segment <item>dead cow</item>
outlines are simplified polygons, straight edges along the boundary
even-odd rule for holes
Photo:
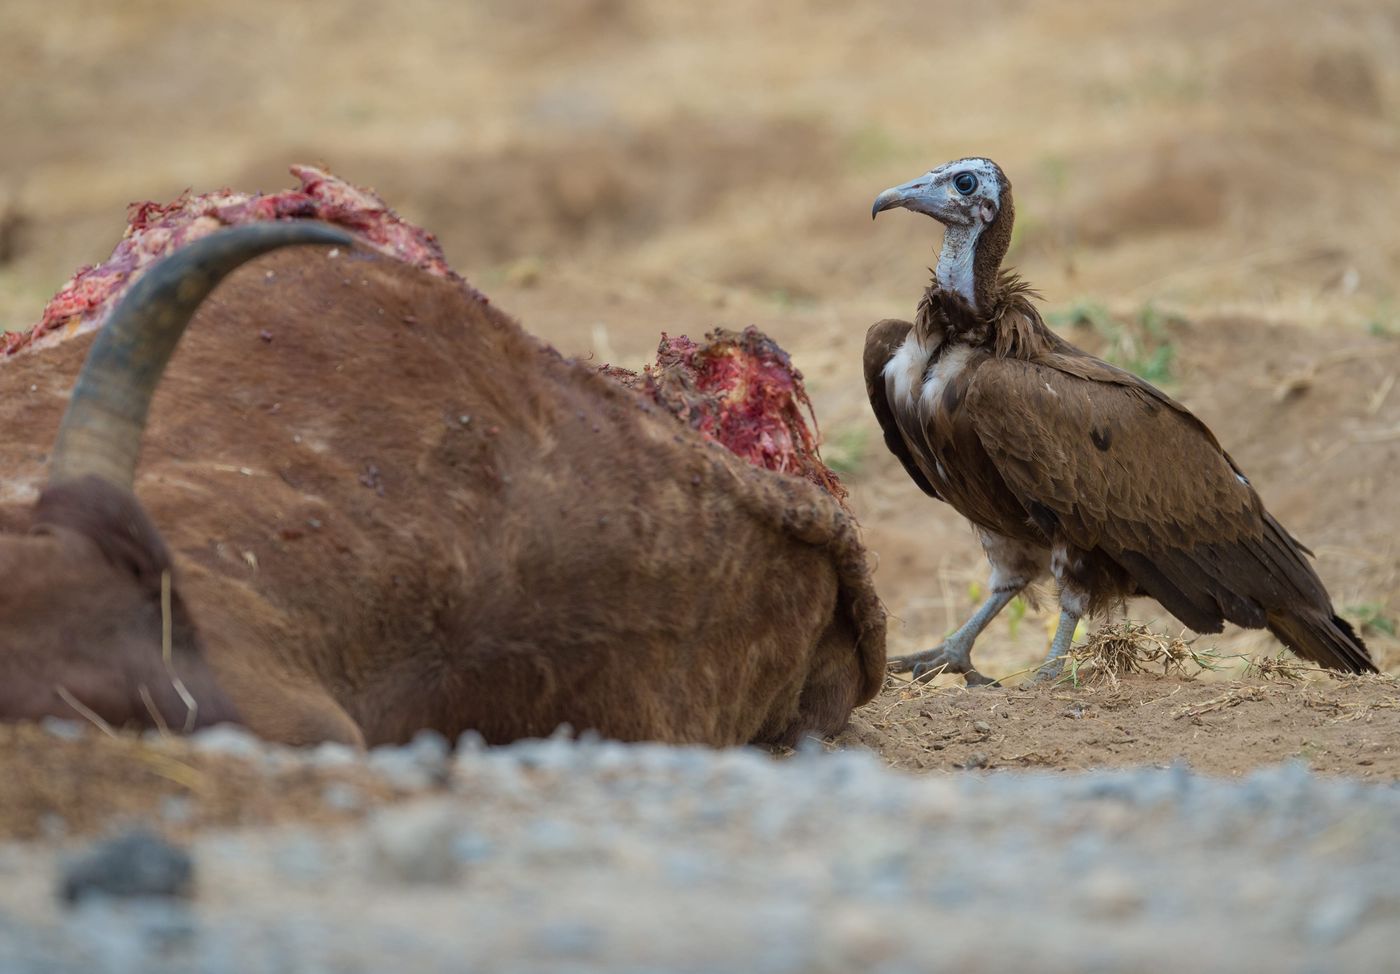
[[[0,364],[7,474],[0,521],[0,718],[87,713],[115,724],[195,726],[236,718],[264,737],[289,742],[398,742],[427,727],[451,736],[472,727],[492,742],[546,734],[563,722],[619,738],[705,743],[780,742],[840,729],[852,707],[873,697],[883,677],[884,626],[852,520],[829,494],[802,478],[761,470],[703,438],[653,401],[549,350],[466,286],[349,244],[345,234],[313,222],[272,222],[219,231],[158,264],[131,289],[96,340],[84,334]],[[68,388],[92,345],[54,451],[36,445],[58,427]],[[163,365],[191,314],[194,320],[156,392]],[[239,264],[285,244],[337,244],[280,250],[233,274]]]

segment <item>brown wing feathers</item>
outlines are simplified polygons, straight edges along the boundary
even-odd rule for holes
[[[1218,633],[1226,620],[1250,628],[1267,627],[1298,654],[1326,666],[1354,672],[1374,671],[1363,645],[1331,609],[1330,600],[1299,545],[1271,517],[1205,425],[1163,392],[1060,341],[1019,341],[1039,352],[1035,361],[980,352],[959,379],[949,383],[918,444],[902,435],[887,401],[882,368],[910,330],[909,323],[885,321],[872,328],[865,361],[866,386],[888,444],[916,482],[931,496],[942,496],[973,521],[1005,535],[1050,543],[1058,538],[1082,550],[1111,560],[1120,579],[1116,591],[1095,592],[1103,601],[1134,594],[1150,594],[1192,630]],[[943,458],[942,477],[932,474],[930,456]]]
[[[1047,364],[993,358],[983,362],[972,381],[962,420],[973,425],[1006,484],[1029,512],[1037,504],[1052,512],[1057,530],[1075,547],[1103,552],[1183,623],[1201,632],[1219,632],[1226,620],[1250,628],[1268,627],[1296,653],[1324,665],[1354,672],[1375,671],[1360,642],[1332,610],[1327,593],[1298,545],[1273,519],[1204,425],[1164,394],[1123,373],[1091,378],[1101,364],[1085,355],[1071,373]],[[1055,353],[1056,366],[1072,356]]]
[[[940,496],[920,469],[900,431],[888,401],[883,371],[886,363],[903,342],[913,326],[909,322],[893,319],[884,319],[871,326],[867,333],[863,362],[865,383],[872,408],[882,429],[887,448],[897,457],[908,474],[925,493],[936,498]]]

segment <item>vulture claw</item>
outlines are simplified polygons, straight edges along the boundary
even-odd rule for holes
[[[890,659],[887,664],[887,672],[892,673],[912,672],[917,679],[926,675],[938,675],[935,671],[942,672],[946,667],[950,671],[956,671],[945,649],[946,643],[931,649],[917,653]]]
[[[1065,662],[1063,657],[1046,660],[1025,682],[1028,685],[1041,685],[1052,684],[1059,680],[1063,674]]]
[[[999,679],[991,678],[984,675],[974,669],[969,669],[964,674],[965,683],[967,687],[1001,687]]]
[[[1020,589],[1002,588],[994,592],[971,618],[949,636],[938,646],[926,651],[894,659],[889,662],[889,672],[912,671],[914,682],[926,682],[943,672],[963,674],[968,687],[992,685],[997,682],[978,673],[971,663],[971,652],[976,639],[986,626],[1017,593]]]
[[[944,673],[962,674],[968,687],[998,685],[997,681],[981,674],[973,667],[967,652],[959,652],[959,647],[950,645],[946,642],[939,646],[923,652],[892,659],[888,664],[888,671],[892,673],[911,672],[913,683],[925,683]]]
[[[892,658],[887,661],[886,672],[890,674],[897,674],[906,672],[910,672],[924,654],[914,654],[916,655],[896,657]]]
[[[1063,609],[1046,659],[1032,676],[1026,682],[1031,685],[1042,685],[1056,682],[1062,676],[1066,659],[1080,615]]]
[[[939,653],[936,657],[927,661],[915,663],[911,668],[912,683],[926,683],[945,672],[958,672],[956,665],[943,654]]]

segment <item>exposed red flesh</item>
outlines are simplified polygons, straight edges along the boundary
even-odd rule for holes
[[[315,219],[345,227],[355,233],[365,245],[431,273],[467,284],[448,266],[435,236],[399,218],[379,196],[313,166],[290,166],[301,186],[272,194],[244,193],[227,189],[195,196],[185,193],[171,203],[137,202],[129,208],[127,229],[107,262],[79,269],[47,305],[39,322],[27,331],[0,335],[0,359],[100,328],[127,288],[151,265],[174,250],[226,226],[275,220]],[[813,413],[800,376],[781,347],[752,327],[738,333],[716,329],[701,346],[685,337],[662,337],[655,366],[640,374],[604,367],[610,376],[668,409],[693,428],[758,467],[808,478],[843,503],[848,492],[819,457]],[[803,412],[813,417],[810,427]]]
[[[400,219],[376,193],[353,185],[319,168],[296,164],[289,168],[301,186],[271,194],[237,192],[229,189],[193,196],[187,192],[168,204],[145,202],[130,205],[127,229],[108,260],[99,265],[80,268],[47,305],[39,322],[26,331],[0,335],[0,357],[99,328],[126,289],[152,264],[169,253],[224,226],[275,220],[314,219],[338,225],[354,232],[367,246],[440,276],[461,280],[449,267],[435,236]]]
[[[803,476],[824,489],[844,505],[847,491],[819,456],[815,416],[801,377],[782,348],[752,326],[739,333],[721,329],[710,332],[702,345],[684,336],[672,338],[663,333],[655,366],[648,366],[641,375],[606,365],[605,373],[670,410],[693,428],[758,467]]]

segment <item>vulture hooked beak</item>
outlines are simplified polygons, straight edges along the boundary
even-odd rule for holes
[[[946,190],[940,193],[935,187],[934,173],[927,173],[918,178],[881,192],[874,201],[871,211],[873,220],[881,211],[901,207],[927,215],[943,222],[946,215],[940,205],[946,198]]]

